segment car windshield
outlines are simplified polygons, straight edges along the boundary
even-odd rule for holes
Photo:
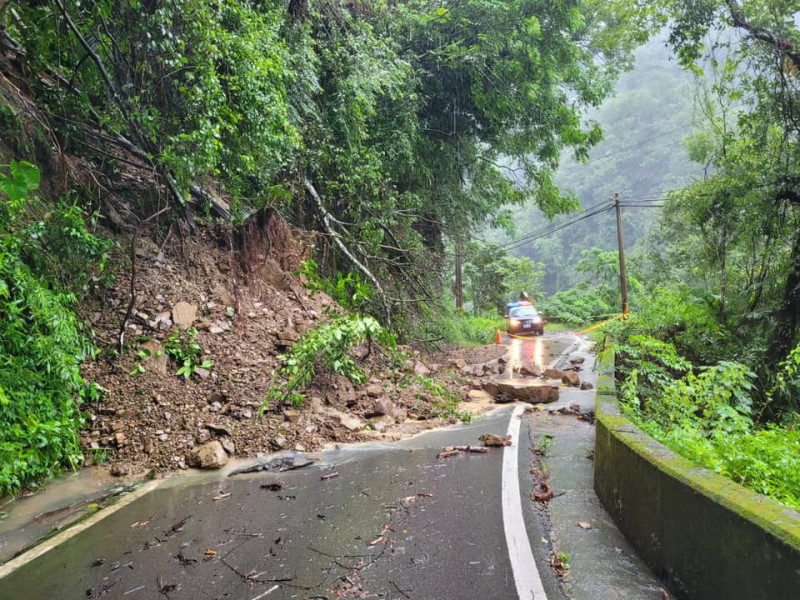
[[[518,319],[525,318],[532,318],[538,315],[538,311],[534,308],[530,306],[525,306],[523,307],[513,308],[510,312],[510,316]]]

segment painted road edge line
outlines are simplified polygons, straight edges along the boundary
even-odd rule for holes
[[[519,481],[518,460],[519,437],[521,425],[521,416],[525,409],[525,406],[516,406],[511,415],[508,431],[512,444],[504,448],[502,484],[502,511],[505,535],[518,597],[522,600],[546,600],[547,598],[533,555],[523,516]]]
[[[108,507],[102,509],[95,514],[29,550],[0,566],[0,579],[12,573],[17,569],[30,562],[78,534],[153,490],[159,485],[160,481],[151,481],[124,496]]]

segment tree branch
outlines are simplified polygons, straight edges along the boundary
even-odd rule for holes
[[[756,25],[745,18],[741,11],[741,8],[736,0],[726,0],[726,4],[735,27],[743,29],[749,33],[754,38],[770,45],[775,49],[789,57],[796,68],[800,69],[800,51],[795,43],[789,40],[780,38],[773,32],[765,28]]]
[[[347,256],[349,260],[361,270],[368,278],[379,292],[387,318],[390,316],[391,312],[386,299],[386,295],[382,285],[367,267],[360,261],[353,254],[344,244],[339,233],[333,229],[330,223],[332,217],[322,203],[321,198],[311,182],[306,178],[304,178],[304,186],[306,190],[315,202],[322,218],[323,225],[340,250]]]

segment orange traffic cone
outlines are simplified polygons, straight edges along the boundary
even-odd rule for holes
[[[496,329],[496,344],[501,345],[503,344],[503,342],[500,331],[499,329]]]

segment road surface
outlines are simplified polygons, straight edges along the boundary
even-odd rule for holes
[[[562,599],[572,588],[549,566],[559,525],[530,500],[536,415],[523,414],[524,406],[509,406],[468,424],[430,432],[398,444],[370,444],[333,450],[306,467],[277,473],[261,472],[228,477],[219,472],[196,479],[180,477],[137,499],[0,579],[0,598],[29,600],[48,599],[241,599],[248,600],[362,598],[437,600],[503,599]],[[612,585],[598,588],[584,598],[657,598],[658,584],[635,557],[616,575],[610,565]],[[561,352],[578,350],[577,338],[554,336],[512,342],[512,354],[540,356],[543,364],[559,362]],[[436,458],[444,446],[479,445],[480,434],[512,435],[513,445],[485,453]],[[614,537],[610,547],[626,555],[625,542]],[[584,588],[592,590],[592,582],[578,576]],[[601,560],[618,561],[613,552]]]

